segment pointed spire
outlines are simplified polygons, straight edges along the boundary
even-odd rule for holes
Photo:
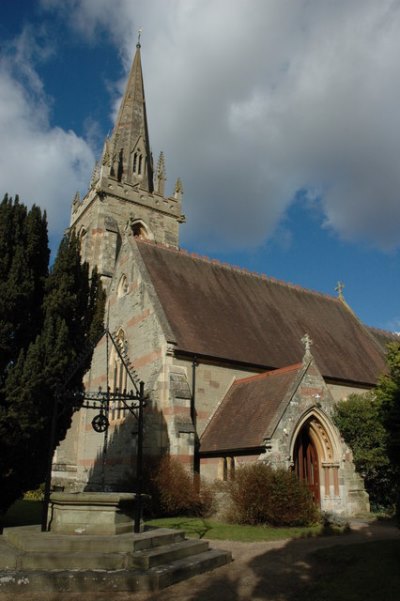
[[[110,166],[111,164],[111,142],[109,136],[107,136],[107,137],[104,144],[103,153],[101,161],[102,165],[106,166]]]
[[[156,191],[164,197],[165,191],[166,171],[164,153],[160,152],[159,158],[157,166],[156,179]]]
[[[142,31],[143,31],[141,27],[138,30],[138,40],[136,46],[136,48],[140,49],[141,47],[141,37]]]
[[[99,180],[100,176],[100,167],[98,162],[97,161],[93,169],[91,178],[90,183],[90,187],[93,188],[94,188]]]
[[[178,178],[176,181],[174,193],[174,197],[178,199],[181,199],[183,195],[183,186],[181,178]]]
[[[80,196],[79,191],[77,191],[73,199],[72,204],[72,213],[74,213],[77,209],[81,203],[81,199]]]
[[[141,59],[140,30],[135,55],[122,101],[112,136],[112,146],[110,175],[128,183],[138,184],[149,192],[153,192],[153,168],[149,140]]]

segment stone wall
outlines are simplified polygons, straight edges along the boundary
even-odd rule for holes
[[[74,205],[71,221],[71,225],[82,238],[82,257],[92,266],[97,265],[99,272],[107,277],[112,276],[125,230],[130,227],[137,221],[142,221],[146,224],[148,237],[160,243],[177,247],[179,242],[179,224],[185,219],[181,214],[181,196],[166,198],[156,192],[151,193],[126,183],[121,183],[111,178],[104,177],[100,185],[95,189],[91,189],[79,205]]]
[[[169,400],[169,388],[167,362],[167,346],[166,339],[149,294],[149,289],[135,260],[135,242],[132,236],[126,238],[122,244],[116,270],[109,288],[107,314],[109,306],[109,329],[115,339],[121,339],[134,371],[136,385],[141,379],[145,384],[145,392],[148,398],[145,413],[144,454],[153,455],[170,446],[168,427],[163,411]],[[91,421],[98,410],[82,409],[74,417],[73,424],[66,437],[57,450],[53,483],[70,490],[99,489],[102,484],[102,471],[104,436],[93,431]],[[137,424],[134,417],[115,408],[110,414],[106,463],[106,486],[112,489],[119,483],[121,487],[124,480],[129,480],[135,471],[135,463],[137,439]],[[118,360],[112,343],[104,337],[96,347],[90,369],[85,378],[85,389],[96,392],[100,386],[105,390],[107,386],[107,355],[108,359],[108,384],[113,391],[114,362]],[[123,276],[126,285],[121,289],[118,285]],[[133,387],[128,378],[126,384],[128,390]]]

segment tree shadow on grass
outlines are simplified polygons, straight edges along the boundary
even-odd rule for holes
[[[180,519],[174,519],[172,527],[178,530],[184,531],[187,536],[191,538],[201,539],[206,537],[210,530],[212,530],[212,526],[208,524],[206,519],[200,518],[195,519],[191,518],[185,519],[184,517]]]

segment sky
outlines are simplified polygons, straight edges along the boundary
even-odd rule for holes
[[[400,0],[158,0],[1,0],[0,39],[0,193],[18,194],[27,205],[35,203],[48,211],[50,243],[54,250],[69,222],[71,201],[77,191],[84,195],[107,133],[111,132],[137,41],[138,29],[142,28],[142,60],[151,146],[155,160],[163,150],[167,167],[167,193],[172,194],[177,176],[183,180],[185,224],[181,230],[181,245],[191,251],[335,296],[337,281],[344,282],[344,298],[363,322],[381,329],[400,330]]]

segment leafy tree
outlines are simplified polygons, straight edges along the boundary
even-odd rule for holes
[[[334,419],[345,441],[352,450],[356,470],[363,475],[366,489],[370,497],[371,506],[376,509],[380,507],[391,507],[395,500],[393,489],[395,478],[395,471],[391,464],[388,453],[388,439],[387,432],[384,426],[382,414],[382,403],[375,390],[362,395],[352,394],[345,400],[341,401],[337,404]]]
[[[387,433],[387,447],[389,458],[397,476],[394,483],[394,490],[397,496],[397,514],[400,519],[400,412],[400,342],[394,342],[388,345],[387,363],[388,365],[388,374],[382,376],[376,389],[376,395],[382,408],[382,421]]]
[[[78,239],[72,231],[61,242],[53,268],[47,274],[40,259],[46,253],[40,245],[47,249],[47,238],[35,231],[34,224],[41,223],[37,208],[35,221],[26,210],[22,211],[18,201],[5,200],[6,216],[11,223],[19,223],[20,231],[32,229],[32,237],[16,239],[10,253],[14,256],[4,264],[4,273],[8,280],[15,283],[10,302],[2,295],[3,304],[0,303],[0,322],[6,326],[6,335],[1,338],[7,353],[7,360],[3,359],[0,375],[0,485],[1,489],[0,514],[26,490],[37,487],[44,479],[49,448],[49,436],[52,413],[56,399],[62,402],[63,411],[59,412],[55,444],[62,440],[70,424],[73,411],[72,400],[65,391],[61,397],[62,384],[82,348],[93,344],[103,329],[104,294],[96,271],[89,278],[88,265],[81,263]],[[91,361],[90,352],[68,384],[68,389],[79,389],[82,385],[82,378]],[[36,286],[26,284],[24,274],[33,282],[41,282]],[[0,246],[7,247],[7,243],[0,238]],[[25,257],[34,257],[38,260],[29,262]],[[37,306],[29,307],[35,297]],[[30,244],[35,251],[24,248]],[[34,315],[36,322],[29,324]],[[6,229],[2,228],[1,233],[5,235]],[[13,278],[16,272],[19,278]]]

